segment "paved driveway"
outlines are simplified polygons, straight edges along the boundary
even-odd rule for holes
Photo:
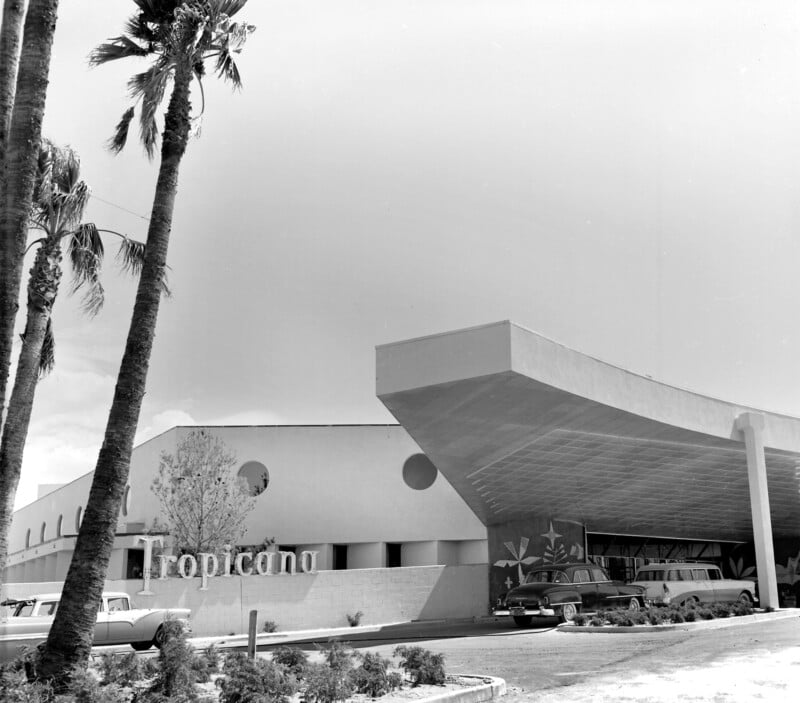
[[[787,618],[744,624],[729,624],[721,629],[679,630],[665,632],[616,634],[561,632],[553,630],[518,630],[488,623],[464,629],[459,637],[458,627],[440,629],[441,638],[434,632],[416,634],[412,642],[446,655],[446,670],[453,673],[483,673],[503,677],[511,690],[504,703],[535,700],[544,703],[611,701],[665,701],[690,700],[723,702],[784,701],[795,699],[800,688],[800,617],[800,613]],[[390,656],[394,644],[373,645],[363,642],[369,648]]]

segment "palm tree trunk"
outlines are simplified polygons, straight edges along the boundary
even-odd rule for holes
[[[122,499],[128,478],[131,453],[143,398],[156,325],[181,160],[185,152],[190,128],[190,105],[189,92],[193,66],[186,64],[177,67],[166,118],[161,154],[161,162],[147,238],[145,258],[139,281],[135,305],[103,442],[96,466],[84,515],[58,609],[40,660],[38,673],[42,678],[54,680],[58,689],[65,684],[75,667],[85,667],[90,652],[97,612],[101,599]]]
[[[20,56],[13,110],[9,128],[5,161],[0,163],[0,287],[0,423],[6,402],[6,394],[22,270],[22,262],[26,243],[28,219],[34,184],[48,82],[50,58],[57,17],[58,0],[30,0],[24,26],[22,49]],[[7,496],[0,496],[1,503]]]
[[[4,0],[2,23],[0,31],[0,169],[4,161],[8,136],[8,132],[14,100],[14,92],[19,55],[21,32],[24,15],[24,0]]]
[[[10,398],[8,418],[3,427],[0,449],[0,525],[5,527],[0,532],[0,589],[8,554],[8,531],[11,521],[15,496],[20,476],[24,448],[27,435],[40,368],[41,353],[61,277],[61,247],[59,238],[49,238],[38,250],[28,287],[28,305],[27,322],[20,352],[13,390]]]

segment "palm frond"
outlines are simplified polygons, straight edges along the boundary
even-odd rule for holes
[[[104,249],[98,229],[93,223],[81,224],[69,239],[68,251],[73,271],[73,281],[71,291],[74,295],[82,286],[86,288],[82,302],[82,307],[86,313],[93,316],[97,314],[104,304],[104,289],[100,281],[100,273],[104,253]]]
[[[146,248],[144,243],[129,238],[123,235],[117,255],[117,259],[123,271],[135,277],[139,276],[143,267]],[[172,292],[169,286],[167,270],[170,267],[166,267],[160,280],[159,285],[162,295],[167,298],[172,298]]]
[[[129,36],[141,42],[145,42],[149,45],[153,44],[157,41],[158,35],[147,18],[143,13],[138,13],[129,18],[125,24],[125,33]]]
[[[171,75],[172,66],[166,60],[160,60],[149,69],[132,77],[129,82],[129,91],[133,98],[141,99],[140,126],[142,142],[149,157],[153,157],[159,134],[156,117],[157,111],[163,100]]]
[[[108,43],[102,44],[93,49],[89,56],[89,64],[93,67],[112,61],[130,57],[140,57],[147,56],[151,51],[149,46],[142,46],[125,35],[111,38]]]
[[[55,363],[55,343],[52,322],[52,318],[48,318],[48,320],[39,359],[39,377],[42,378],[50,373],[54,367]]]
[[[231,17],[238,13],[246,4],[248,0],[218,0],[217,5],[217,10],[220,14],[224,14]]]
[[[119,153],[124,147],[127,140],[130,123],[134,117],[135,111],[134,107],[130,107],[123,115],[116,127],[114,135],[109,140],[107,146],[114,153]]]
[[[88,204],[91,193],[90,189],[84,181],[80,180],[75,184],[70,192],[56,194],[54,198],[57,207],[60,213],[61,225],[61,229],[70,229],[78,225]]]
[[[104,255],[104,246],[98,229],[94,223],[85,223],[80,225],[72,235],[68,244],[68,252],[73,268],[80,270],[84,254],[81,252],[89,252],[95,258],[102,262]]]
[[[144,243],[124,237],[121,242],[117,255],[117,259],[123,271],[137,277],[140,275],[144,260],[145,251],[145,247]]]
[[[52,142],[48,139],[43,139],[40,148],[36,166],[34,189],[32,201],[34,210],[46,207],[51,189],[51,183],[53,175],[53,153],[55,148]]]
[[[167,269],[168,271],[169,267],[167,266],[164,271],[161,279],[159,284],[162,295],[166,298],[172,298],[172,293],[171,289],[169,286]]]
[[[232,53],[226,50],[220,50],[217,57],[216,70],[217,75],[222,78],[231,82],[235,90],[242,88],[241,76],[234,60]]]

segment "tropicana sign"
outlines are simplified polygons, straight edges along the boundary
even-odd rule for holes
[[[233,558],[231,546],[226,546],[222,556],[222,568],[219,574],[220,558],[214,553],[198,553],[197,558],[189,553],[179,557],[172,555],[158,555],[160,567],[158,580],[167,580],[169,563],[175,563],[178,577],[186,579],[193,578],[199,574],[201,581],[200,590],[208,590],[208,579],[218,576],[230,578],[232,562],[235,573],[240,576],[248,576],[255,573],[262,576],[283,575],[293,575],[297,573],[298,557],[294,552],[282,551],[241,552]],[[140,595],[152,595],[150,588],[153,545],[163,546],[162,536],[140,535],[137,540],[144,543],[144,561],[142,590],[137,593]],[[300,573],[317,573],[317,551],[302,551],[299,558]]]

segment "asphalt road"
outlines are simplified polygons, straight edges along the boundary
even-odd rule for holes
[[[795,651],[800,655],[800,615],[784,619],[728,625],[719,629],[692,629],[618,634],[566,632],[550,628],[521,630],[506,621],[469,623],[424,623],[385,628],[379,632],[343,637],[357,649],[369,649],[389,657],[397,644],[412,643],[445,654],[447,673],[486,674],[504,678],[511,691],[505,702],[540,699],[539,693],[564,693],[564,700],[607,700],[589,692],[587,698],[572,696],[602,678],[623,682],[643,675],[657,676],[659,680],[674,680],[676,674],[689,669],[707,671],[706,684],[711,676],[728,676],[725,664],[740,668],[740,661],[754,662],[774,660],[778,654]],[[797,665],[786,667],[785,677],[792,682],[795,694],[800,682],[800,661],[798,657]],[[296,645],[314,650],[314,641]],[[718,700],[750,700],[746,698],[723,697]],[[702,696],[694,700],[708,700]],[[783,700],[773,697],[766,700]]]

